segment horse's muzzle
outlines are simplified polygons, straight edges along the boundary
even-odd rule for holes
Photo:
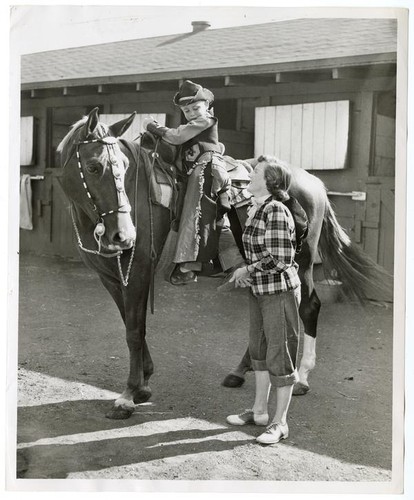
[[[135,229],[126,230],[121,228],[121,229],[114,233],[108,239],[107,246],[109,250],[114,251],[126,250],[132,248],[136,237],[136,233]]]

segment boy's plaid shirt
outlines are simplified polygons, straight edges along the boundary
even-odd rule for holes
[[[253,293],[257,295],[277,293],[294,289],[300,285],[300,280],[298,274],[298,264],[294,261],[295,253],[295,229],[293,217],[287,208],[281,203],[270,197],[258,208],[252,219],[247,221],[243,236],[243,244],[246,255],[246,259],[250,267],[254,266],[254,270],[251,274],[252,281],[251,288]]]

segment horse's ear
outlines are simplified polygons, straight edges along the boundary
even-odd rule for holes
[[[134,112],[127,118],[119,121],[113,124],[109,127],[109,133],[114,137],[119,137],[123,135],[131,125],[136,115],[136,112]]]
[[[99,121],[99,109],[100,108],[96,107],[89,112],[87,120],[84,127],[85,132],[85,136],[88,137],[92,135],[94,135],[95,130],[98,125]]]

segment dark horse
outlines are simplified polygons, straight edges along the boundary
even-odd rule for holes
[[[125,390],[115,402],[107,417],[118,419],[128,418],[134,412],[134,404],[147,401],[150,397],[149,379],[153,372],[153,364],[146,341],[146,319],[148,299],[156,258],[160,254],[170,228],[170,213],[168,209],[152,203],[150,197],[148,174],[151,163],[149,152],[135,143],[118,139],[131,125],[135,114],[108,127],[99,122],[97,107],[73,126],[58,147],[63,167],[62,188],[71,202],[72,217],[82,259],[87,266],[97,272],[101,281],[116,303],[126,327],[126,338],[130,356],[129,373]]]
[[[126,337],[130,355],[130,365],[126,388],[106,416],[117,419],[127,418],[133,413],[135,404],[147,401],[150,397],[149,379],[153,372],[153,365],[146,341],[146,315],[154,268],[170,229],[171,214],[168,209],[152,203],[149,186],[151,163],[150,152],[137,143],[118,139],[132,123],[135,114],[110,126],[100,123],[97,107],[73,126],[58,147],[63,167],[62,186],[71,203],[72,218],[82,258],[86,265],[97,272],[101,281],[116,303],[126,327]],[[300,202],[306,211],[310,224],[308,237],[299,256],[299,268],[302,285],[302,300],[300,312],[305,328],[304,350],[299,371],[300,379],[296,392],[306,393],[308,373],[314,367],[316,330],[320,304],[313,283],[313,266],[318,256],[318,249],[325,264],[329,262],[350,294],[360,299],[370,298],[373,289],[384,291],[384,272],[353,245],[336,220],[323,185],[317,178],[298,168],[292,168],[293,178],[291,192]],[[228,385],[238,385],[251,365],[247,352],[241,363],[227,378]],[[386,294],[391,295],[391,287],[385,286]]]

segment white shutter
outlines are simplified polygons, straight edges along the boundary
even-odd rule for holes
[[[20,117],[20,166],[29,166],[34,164],[34,119],[33,115],[28,117]]]
[[[340,169],[345,167],[348,148],[350,112],[350,101],[331,101],[333,102],[310,103],[291,105],[260,107],[256,108],[255,121],[255,156],[266,154],[275,156],[293,165],[299,166],[307,170]]]
[[[165,125],[166,117],[165,113],[160,113],[156,114],[137,114],[134,119],[129,129],[124,133],[122,137],[127,140],[131,141],[136,139],[144,130],[142,125],[145,118],[151,117],[155,119],[160,125]],[[131,114],[100,114],[100,121],[108,125],[112,124],[129,117]]]

